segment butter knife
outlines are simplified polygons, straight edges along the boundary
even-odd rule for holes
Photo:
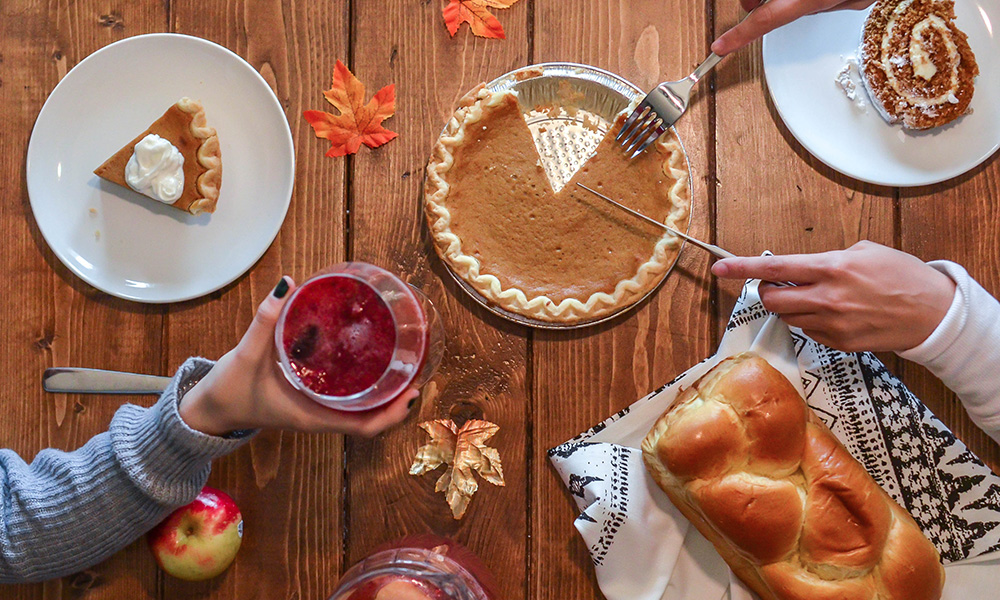
[[[161,394],[172,379],[166,377],[97,369],[67,367],[65,368],[49,368],[44,371],[42,382],[43,389],[48,392],[57,393],[107,394]]]
[[[578,186],[633,215],[665,230],[676,236],[688,241],[719,258],[734,258],[736,255],[715,245],[707,243],[679,231],[666,225],[614,200],[607,196],[583,184],[578,182]]]
[[[681,232],[643,214],[621,203],[614,200],[609,197],[578,182],[578,186],[620,208],[638,218],[642,219],[667,231],[674,235],[683,239],[719,258],[736,258],[736,255],[716,245],[705,242]],[[797,284],[790,282],[768,282],[780,287],[797,287]]]

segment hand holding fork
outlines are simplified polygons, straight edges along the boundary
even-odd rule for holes
[[[712,44],[712,53],[687,77],[681,80],[661,83],[648,93],[640,104],[632,111],[616,137],[626,154],[631,159],[639,155],[672,126],[687,109],[693,87],[726,55],[744,46],[773,29],[791,22],[804,15],[830,10],[849,9],[864,9],[875,0],[740,0],[743,7],[749,11],[739,24],[728,31]]]
[[[729,30],[712,44],[712,53],[692,74],[681,80],[662,83],[655,87],[630,114],[616,138],[630,159],[639,155],[676,122],[687,108],[694,85],[728,54],[749,44],[754,40],[775,29],[806,15],[830,10],[851,9],[859,10],[870,6],[875,0],[741,0],[741,4],[749,12],[738,25]],[[766,3],[767,7],[758,11]]]
[[[629,159],[634,159],[653,143],[657,138],[668,130],[686,111],[694,85],[722,60],[725,53],[721,55],[713,51],[688,77],[677,81],[663,82],[647,94],[643,100],[632,112],[623,125],[616,138]],[[748,8],[748,13],[734,30],[738,29],[745,23],[753,23],[751,16],[768,0],[741,0],[746,8],[748,3],[756,5]],[[771,3],[801,2],[803,0],[771,0]]]
[[[631,159],[639,155],[674,124],[687,109],[693,87],[699,81],[724,57],[713,53],[687,77],[679,81],[663,82],[647,94],[641,103],[634,109],[625,122],[616,137],[626,154]]]

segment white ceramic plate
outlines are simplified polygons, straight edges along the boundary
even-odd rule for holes
[[[1000,146],[1000,4],[993,0],[956,0],[956,23],[967,35],[980,69],[972,102],[973,114],[964,116],[944,127],[920,133],[903,132],[900,126],[890,126],[881,117],[865,95],[865,109],[856,108],[834,81],[846,58],[857,55],[862,26],[868,11],[838,11],[806,17],[766,35],[763,42],[763,63],[768,88],[780,116],[796,139],[811,153],[832,168],[862,181],[891,186],[918,186],[940,182],[967,172],[991,156]]]
[[[28,147],[27,182],[32,210],[43,236],[58,258],[72,271],[95,288],[122,298],[151,303],[182,301],[207,294],[235,280],[257,261],[275,238],[287,211],[293,186],[294,154],[290,128],[279,102],[257,71],[231,51],[200,38],[171,34],[154,34],[129,38],[102,48],[76,65],[53,90],[37,118]],[[185,95],[203,102],[210,126],[218,131],[223,158],[223,181],[216,213],[193,216],[97,178],[92,171]]]

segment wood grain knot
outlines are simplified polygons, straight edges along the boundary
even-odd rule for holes
[[[99,17],[99,22],[100,26],[117,30],[124,29],[125,25],[123,17],[120,13],[114,12],[110,14],[104,14]]]
[[[466,401],[458,401],[449,408],[449,416],[460,428],[466,421],[484,418],[484,413],[481,407],[474,403]]]
[[[36,349],[43,351],[50,350],[56,336],[54,332],[50,331],[45,331],[42,337],[36,340],[33,344]]]
[[[71,576],[70,582],[70,588],[75,591],[86,592],[101,586],[104,582],[104,579],[98,572],[90,570],[86,570]],[[73,594],[79,596],[83,594]]]

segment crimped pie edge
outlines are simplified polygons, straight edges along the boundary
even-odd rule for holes
[[[450,228],[451,216],[445,203],[449,188],[444,176],[453,164],[453,149],[463,142],[465,127],[482,119],[483,106],[496,107],[510,91],[490,93],[482,83],[461,99],[459,106],[435,145],[427,167],[427,181],[425,187],[425,210],[436,251],[450,265],[454,272],[468,282],[485,298],[504,309],[543,321],[567,323],[596,318],[632,304],[642,298],[671,266],[680,248],[681,239],[665,234],[657,243],[649,260],[641,264],[632,278],[618,282],[613,293],[595,292],[584,303],[575,298],[567,298],[558,303],[543,295],[530,298],[519,288],[503,288],[498,278],[492,275],[480,273],[480,261],[462,252],[461,240]],[[665,224],[682,231],[689,217],[690,196],[689,177],[685,153],[672,131],[667,140],[660,139],[655,143],[669,154],[663,166],[664,172],[674,180],[669,195],[672,207]]]
[[[201,141],[197,154],[198,163],[207,170],[198,177],[197,183],[198,191],[201,197],[193,201],[186,210],[195,215],[205,212],[214,212],[220,193],[222,173],[221,150],[216,130],[208,125],[203,106],[200,102],[184,97],[176,103],[179,109],[191,116],[190,130],[193,136]]]

